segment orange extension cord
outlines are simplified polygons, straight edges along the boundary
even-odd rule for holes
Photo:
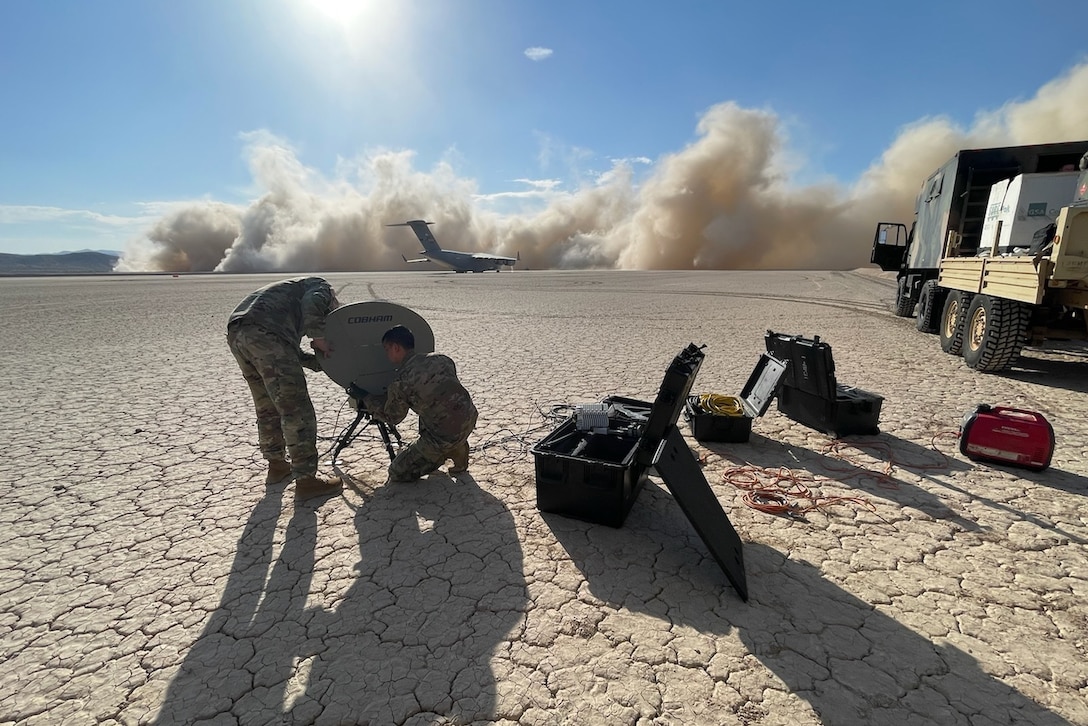
[[[898,484],[892,476],[895,467],[904,463],[895,461],[892,448],[886,441],[848,441],[836,439],[829,444],[823,453],[834,455],[849,466],[842,469],[830,468],[846,476],[818,478],[812,474],[796,472],[785,467],[767,469],[752,465],[743,465],[727,469],[722,475],[724,481],[743,491],[742,501],[751,508],[770,514],[800,518],[807,512],[816,511],[826,514],[826,508],[837,505],[853,505],[867,509],[888,525],[891,524],[877,512],[875,505],[863,496],[823,496],[815,493],[809,488],[823,482],[843,483],[850,478],[861,476],[875,479],[880,487],[897,490]],[[876,450],[885,455],[882,471],[874,471],[842,451],[847,448]],[[947,456],[937,448],[936,440],[948,436],[959,437],[957,431],[944,431],[931,438],[931,448],[942,457],[942,461],[936,464],[922,463],[909,465],[912,470],[939,470],[947,467]]]

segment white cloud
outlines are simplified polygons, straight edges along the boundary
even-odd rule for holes
[[[549,48],[539,47],[529,47],[524,52],[525,56],[531,60],[536,61],[541,61],[549,57],[553,54],[553,50]]]
[[[512,191],[498,192],[487,194],[476,194],[472,196],[472,200],[483,203],[490,203],[502,200],[546,200],[554,198],[561,193],[542,190],[528,190],[524,191]]]
[[[58,207],[30,205],[0,205],[0,224],[23,224],[77,219],[88,220],[98,224],[113,226],[126,226],[154,221],[155,216],[132,217],[104,214],[88,210],[74,209],[67,209]]]
[[[162,200],[137,202],[134,204],[144,212],[142,219],[151,219],[151,221],[157,221],[163,217],[188,207],[212,201],[210,198],[204,197],[202,198],[193,198],[173,200]]]
[[[537,180],[525,178],[513,179],[514,182],[525,184],[536,189],[543,190],[549,190],[553,189],[561,184],[561,181],[556,179],[541,179]]]
[[[541,179],[537,180],[525,178],[513,179],[514,182],[524,184],[531,188],[526,190],[497,192],[488,194],[476,194],[472,196],[474,200],[481,203],[494,203],[502,201],[518,200],[525,201],[550,201],[566,194],[556,189],[563,183],[555,179]]]

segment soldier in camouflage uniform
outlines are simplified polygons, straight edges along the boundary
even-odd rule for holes
[[[1078,168],[1081,172],[1078,178],[1076,194],[1075,199],[1075,203],[1088,202],[1088,151],[1079,160]]]
[[[417,355],[414,350],[414,336],[407,327],[396,326],[385,333],[382,340],[388,359],[398,367],[397,374],[384,395],[361,394],[364,405],[374,417],[393,425],[403,421],[409,408],[417,413],[419,421],[419,439],[396,456],[389,469],[389,481],[412,481],[436,470],[449,458],[453,463],[448,472],[455,475],[468,469],[469,449],[468,438],[476,425],[478,414],[469,394],[457,378],[455,363],[449,357],[439,354]]]
[[[260,451],[269,464],[266,485],[276,484],[294,475],[296,498],[305,498],[339,491],[342,485],[339,478],[325,478],[317,475],[318,464],[316,415],[308,393],[303,367],[320,370],[315,356],[300,349],[302,336],[310,336],[315,349],[329,355],[330,351],[324,338],[325,318],[339,304],[329,283],[320,277],[300,277],[270,284],[248,295],[231,313],[227,328],[227,341],[249,387],[255,404]]]

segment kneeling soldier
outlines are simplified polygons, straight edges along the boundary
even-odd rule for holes
[[[381,338],[388,360],[399,368],[385,395],[364,394],[362,400],[368,411],[379,420],[395,425],[403,421],[409,409],[415,411],[419,419],[419,439],[396,456],[389,469],[389,482],[413,481],[436,470],[449,458],[453,461],[448,473],[456,474],[467,470],[469,454],[468,438],[476,425],[478,414],[470,395],[457,378],[455,362],[447,356],[434,353],[423,355],[416,354],[414,336],[408,328],[398,325],[387,331]]]

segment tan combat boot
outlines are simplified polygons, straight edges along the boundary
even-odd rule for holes
[[[295,481],[295,500],[302,500],[327,495],[339,493],[343,486],[342,480],[337,476],[325,477],[315,474],[305,474],[297,477]]]
[[[265,482],[265,486],[271,486],[282,482],[289,478],[292,473],[292,468],[290,462],[280,459],[278,460],[271,460],[268,462],[269,466]]]
[[[469,446],[466,441],[449,452],[449,456],[452,460],[452,464],[447,471],[452,475],[458,474],[467,471],[469,462]]]

